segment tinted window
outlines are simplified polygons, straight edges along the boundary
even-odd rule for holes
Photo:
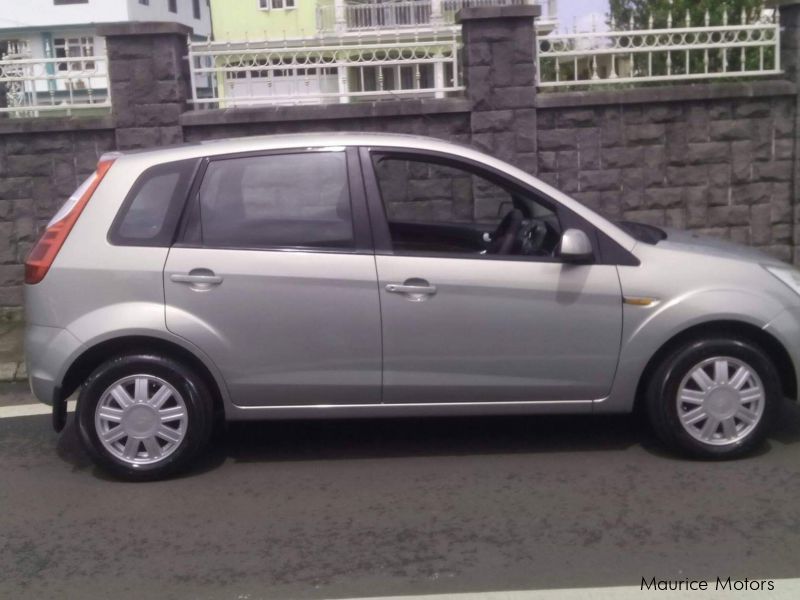
[[[422,253],[469,254],[480,256],[496,254],[544,257],[554,257],[561,229],[556,213],[530,194],[518,191],[514,187],[491,180],[466,165],[450,161],[382,154],[374,154],[373,163],[388,222],[393,249],[396,253]]]
[[[203,242],[205,246],[264,248],[278,247],[353,248],[355,244],[345,157],[344,152],[310,152],[219,160],[210,162],[200,189],[200,206]]]
[[[109,236],[112,243],[119,245],[157,246],[169,246],[172,241],[177,223],[184,205],[196,166],[196,159],[159,165],[146,170],[137,180],[122,207]]]
[[[513,201],[510,193],[486,179],[467,170],[433,162],[385,156],[378,156],[374,162],[377,177],[389,221],[405,221],[435,223],[496,223],[509,211],[513,209]]]

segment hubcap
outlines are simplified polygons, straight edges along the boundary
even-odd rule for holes
[[[188,425],[188,412],[183,398],[172,385],[158,377],[142,374],[123,378],[113,383],[102,395],[95,412],[95,425],[100,441],[109,453],[132,466],[151,464],[165,459],[179,447],[185,437]]]
[[[720,446],[734,444],[746,438],[759,423],[763,415],[765,400],[764,388],[755,370],[741,360],[730,357],[715,357],[703,361],[691,368],[679,387],[677,402],[678,416],[683,427],[692,437],[704,443]]]

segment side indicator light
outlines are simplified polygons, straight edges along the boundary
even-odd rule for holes
[[[650,297],[629,297],[625,296],[627,297],[623,297],[623,303],[629,305],[646,307],[648,306],[652,306],[658,303],[658,299]]]

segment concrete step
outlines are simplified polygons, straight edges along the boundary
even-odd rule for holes
[[[27,379],[27,374],[24,361],[23,350],[24,323],[19,321],[0,321],[0,382],[17,381],[21,381]]]

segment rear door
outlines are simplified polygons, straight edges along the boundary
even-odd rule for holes
[[[198,346],[211,357],[223,374],[234,404],[245,406],[271,406],[380,403],[381,331],[375,267],[357,156],[336,147],[209,159],[191,200],[190,213],[179,243],[170,249],[164,273],[167,328]]]

